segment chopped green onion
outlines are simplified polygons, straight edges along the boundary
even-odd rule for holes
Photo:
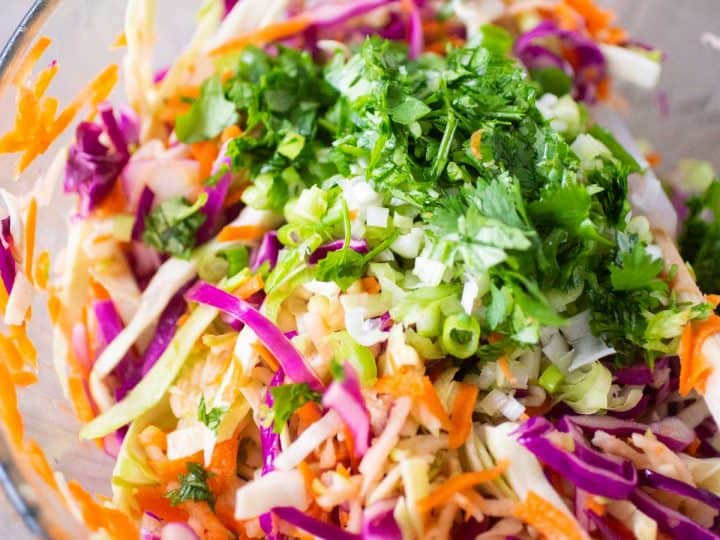
[[[456,357],[463,359],[470,357],[476,352],[479,346],[480,330],[480,323],[473,317],[464,313],[449,316],[444,322],[441,343],[444,349],[450,354]]]
[[[538,380],[539,385],[543,388],[550,394],[554,394],[564,379],[564,375],[556,365],[552,364],[544,370]]]

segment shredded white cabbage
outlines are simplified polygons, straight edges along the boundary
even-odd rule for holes
[[[239,520],[250,519],[267,512],[276,507],[293,507],[302,511],[306,510],[310,502],[303,476],[297,469],[284,471],[280,470],[272,471],[241,487],[236,491],[235,512],[235,518]]]
[[[21,325],[24,321],[28,310],[31,306],[35,290],[23,272],[17,272],[15,277],[14,284],[7,303],[4,320],[5,324],[10,325]]]
[[[278,455],[274,462],[275,468],[279,470],[288,470],[294,468],[322,443],[335,435],[342,429],[343,425],[342,421],[334,410],[330,410],[319,420],[311,425],[291,444]]]

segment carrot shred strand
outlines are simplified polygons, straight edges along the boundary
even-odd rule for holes
[[[522,521],[533,527],[543,536],[549,540],[581,540],[586,536],[578,528],[575,521],[571,517],[548,501],[541,497],[533,491],[529,491],[524,501],[516,505],[513,514]]]
[[[419,501],[418,508],[422,513],[426,513],[435,508],[444,504],[456,493],[461,492],[478,484],[489,482],[498,478],[505,472],[509,464],[507,461],[501,461],[495,467],[481,471],[465,473],[454,476],[435,489],[430,495]]]

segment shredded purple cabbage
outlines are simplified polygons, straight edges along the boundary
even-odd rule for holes
[[[344,240],[340,239],[338,240],[334,240],[319,247],[310,255],[308,260],[310,264],[315,264],[327,256],[328,253],[342,249],[344,246]],[[360,240],[352,239],[349,244],[349,248],[359,253],[364,254],[368,252],[368,247],[366,239],[358,239]]]
[[[0,249],[0,276],[3,280],[3,284],[8,294],[12,291],[16,274],[16,262],[11,252],[12,238],[10,231],[10,218],[7,216],[1,220]]]
[[[145,186],[140,196],[137,207],[131,235],[132,240],[136,241],[140,241],[145,228],[145,219],[150,214],[153,204],[155,196],[153,191],[149,187]]]

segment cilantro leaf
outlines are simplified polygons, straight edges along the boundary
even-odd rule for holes
[[[611,133],[600,126],[596,124],[588,129],[588,133],[601,142],[610,150],[615,158],[626,167],[630,173],[636,173],[642,171],[642,167],[637,162],[614,137]]]
[[[209,488],[207,482],[214,474],[207,471],[198,463],[190,462],[186,463],[187,474],[180,474],[178,478],[180,487],[166,493],[165,497],[169,499],[172,506],[176,506],[189,500],[195,502],[206,501],[210,507],[214,511],[215,496]]]
[[[365,257],[361,254],[348,247],[344,247],[341,249],[327,254],[316,266],[316,278],[321,281],[335,281],[341,289],[345,290],[362,276],[365,264]]]
[[[618,291],[624,291],[643,288],[651,286],[655,283],[655,279],[663,268],[663,261],[660,259],[653,259],[647,252],[645,248],[641,243],[637,242],[632,246],[631,250],[621,254],[621,265],[613,264],[610,265],[610,280],[613,288]]]
[[[198,409],[198,420],[204,424],[210,430],[217,434],[223,416],[227,411],[227,407],[214,407],[208,411],[206,407],[206,402],[203,394],[201,397]]]
[[[189,111],[179,116],[176,121],[175,130],[178,139],[185,143],[194,143],[210,139],[220,134],[226,128],[238,122],[238,116],[234,104],[225,98],[219,75],[207,80],[202,86],[199,98],[194,101]]]
[[[274,387],[270,389],[273,399],[274,424],[273,428],[276,433],[280,433],[288,420],[295,411],[305,404],[311,401],[320,402],[321,396],[318,392],[313,391],[306,383],[294,383]]]
[[[182,258],[188,258],[196,242],[196,233],[207,217],[200,210],[207,200],[207,193],[202,193],[194,204],[190,204],[184,197],[178,196],[165,201],[151,212],[146,218],[143,239],[146,243],[162,252]]]

